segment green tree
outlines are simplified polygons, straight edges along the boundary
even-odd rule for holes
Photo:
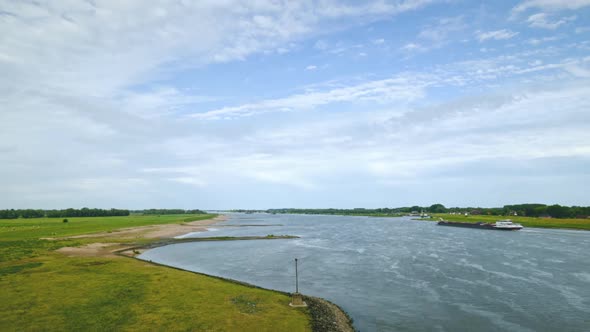
[[[445,206],[441,204],[432,204],[428,210],[431,213],[443,213],[447,212],[447,210]]]

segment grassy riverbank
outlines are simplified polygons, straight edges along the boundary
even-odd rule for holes
[[[525,227],[556,228],[586,230],[590,230],[590,219],[567,219],[545,218],[540,218],[516,216],[505,217],[501,216],[471,215],[467,216],[461,215],[439,214],[433,214],[434,219],[424,219],[427,220],[432,220],[436,221],[440,218],[451,221],[474,222],[494,222],[503,219],[510,219],[515,222],[521,223]]]
[[[169,330],[248,331],[309,331],[311,327],[308,309],[294,309],[288,306],[290,299],[288,295],[262,289],[249,287],[211,277],[191,273],[109,254],[109,249],[98,255],[65,255],[54,250],[66,247],[101,245],[113,249],[122,248],[127,243],[148,243],[159,239],[147,239],[136,233],[120,232],[123,228],[164,224],[183,224],[193,220],[210,218],[214,215],[169,215],[165,216],[148,216],[72,218],[65,224],[61,219],[0,220],[0,312],[0,328],[5,331],[30,330],[56,331],[79,330]],[[83,234],[101,232],[97,237],[75,237]]]

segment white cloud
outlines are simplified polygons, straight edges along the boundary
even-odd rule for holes
[[[374,39],[372,42],[373,44],[378,45],[383,44],[385,43],[385,39],[381,38],[377,39]]]
[[[230,177],[238,181],[255,181],[272,184],[279,184],[307,190],[318,188],[310,179],[314,172],[322,171],[322,166],[317,164],[312,160],[298,160],[285,155],[278,156],[260,152],[240,154],[236,156],[225,156],[220,160],[219,151],[212,151],[217,157],[196,167],[175,167],[149,168],[143,170],[143,172],[161,175],[168,180],[199,187],[204,187],[209,184],[202,178],[217,178]],[[241,140],[235,143],[248,150],[252,149],[253,142],[248,140]],[[262,136],[258,134],[251,139],[258,143],[258,139],[269,139],[268,133]],[[223,147],[227,148],[228,141],[224,141]]]
[[[590,0],[526,0],[516,6],[512,9],[513,13],[523,12],[527,10],[532,8],[536,8],[546,10],[573,10],[582,8],[590,5]]]
[[[374,2],[355,6],[321,2],[228,1],[198,2],[114,2],[28,2],[4,1],[0,23],[0,115],[0,207],[40,207],[97,206],[140,207],[180,205],[193,208],[259,202],[272,206],[283,195],[286,202],[328,203],[313,192],[328,198],[348,194],[352,188],[368,192],[353,197],[369,201],[392,192],[389,188],[377,196],[380,183],[397,183],[425,178],[424,184],[455,176],[470,162],[482,167],[494,163],[495,158],[533,165],[541,164],[532,158],[589,158],[588,115],[588,61],[568,54],[569,49],[541,48],[515,54],[443,64],[437,61],[411,72],[395,72],[397,63],[377,74],[365,73],[361,76],[325,77],[327,83],[310,82],[311,88],[292,86],[286,80],[280,90],[266,90],[263,98],[250,94],[248,103],[237,97],[228,100],[206,94],[213,90],[175,87],[175,75],[180,72],[207,88],[208,82],[199,69],[216,63],[247,60],[258,53],[269,57],[284,54],[320,37],[313,47],[324,52],[360,54],[362,45],[347,46],[330,39],[330,28],[343,29],[399,12],[424,7],[429,1]],[[428,20],[417,41],[405,45],[404,50],[420,50],[449,42],[454,33],[470,34],[462,18]],[[295,69],[319,61],[317,57],[296,62]],[[201,121],[232,118],[239,121]],[[371,41],[374,36],[363,36],[362,41]],[[264,118],[246,116],[265,113]],[[473,172],[473,176],[491,176]]]
[[[174,178],[169,178],[170,181],[172,181],[190,185],[198,187],[204,187],[207,185],[206,182],[198,178],[190,177],[172,177]]]
[[[556,36],[550,36],[552,37],[533,38],[527,40],[527,44],[528,43],[532,45],[539,45],[548,42],[559,40],[560,38]]]
[[[436,23],[427,26],[422,29],[418,36],[419,38],[426,39],[430,40],[434,42],[439,43],[446,41],[446,40],[450,34],[460,31],[466,28],[467,26],[464,21],[463,16],[458,16],[454,17],[446,17],[436,20]]]
[[[573,85],[564,84],[545,88],[512,88],[490,95],[460,98],[452,102],[408,110],[401,113],[397,110],[378,112],[348,114],[339,117],[323,116],[312,121],[287,123],[271,128],[262,128],[241,139],[226,142],[228,148],[216,150],[213,160],[219,160],[208,169],[228,169],[235,176],[307,190],[321,190],[326,184],[346,178],[372,183],[396,183],[424,178],[428,181],[457,177],[467,165],[486,167],[495,166],[500,174],[484,174],[473,170],[460,176],[488,177],[493,178],[511,170],[511,165],[523,163],[540,167],[539,158],[590,158],[590,132],[587,128],[589,114],[585,111],[590,105],[590,90],[586,84]],[[244,151],[241,156],[222,159],[223,150]]]
[[[298,94],[283,98],[265,100],[260,102],[236,106],[226,107],[201,113],[193,113],[192,117],[200,119],[229,119],[271,112],[279,112],[307,110],[333,103],[369,101],[376,102],[393,102],[408,103],[421,98],[424,94],[424,88],[428,85],[423,78],[400,76],[392,78],[362,83],[345,87],[331,89],[327,91],[309,92]]]
[[[532,15],[528,17],[527,21],[530,27],[548,29],[552,30],[556,29],[565,24],[576,19],[576,16],[565,17],[555,21],[550,21],[549,16],[545,13],[538,13]]]
[[[218,4],[169,2],[164,1],[147,6],[140,3],[129,3],[121,6],[117,1],[96,3],[84,2],[41,4],[26,2],[8,2],[3,5],[3,11],[7,13],[0,22],[1,37],[0,50],[1,57],[0,66],[4,79],[0,79],[0,88],[5,91],[13,91],[15,86],[27,86],[34,91],[109,98],[134,85],[167,76],[176,69],[205,65],[212,62],[221,62],[243,59],[249,55],[282,45],[309,33],[316,17],[303,6],[282,6],[261,2],[250,4],[226,2]],[[165,11],[152,10],[159,7],[166,7]]]
[[[330,17],[365,16],[370,15],[388,15],[397,14],[408,11],[419,9],[427,5],[442,1],[440,0],[403,0],[394,2],[376,1],[367,2],[361,5],[351,5],[330,1],[323,1],[319,2],[319,7],[315,10],[323,16]]]
[[[170,75],[174,70],[204,65],[214,62],[223,62],[244,59],[250,55],[270,50],[288,49],[292,41],[311,34],[325,15],[333,19],[345,17],[354,25],[355,17],[363,19],[380,17],[383,13],[393,14],[422,7],[431,1],[407,1],[396,4],[384,4],[380,1],[366,3],[358,6],[346,6],[324,2],[318,4],[296,3],[279,3],[264,0],[251,3],[236,1],[212,2],[177,2],[161,0],[147,6],[140,2],[121,5],[118,1],[61,3],[5,2],[2,7],[5,14],[0,22],[1,39],[0,48],[0,69],[5,79],[0,81],[0,90],[14,90],[9,86],[26,85],[33,89],[59,90],[65,93],[71,93],[107,97],[131,86]]]
[[[589,65],[572,63],[564,66],[564,69],[573,75],[577,77],[586,78],[590,78],[590,67]]]
[[[319,40],[314,44],[314,48],[322,51],[327,49],[328,48],[328,44],[324,41],[323,40]]]
[[[540,53],[531,51],[508,56],[504,55],[489,59],[464,61],[432,70],[427,74],[416,72],[403,73],[390,78],[363,82],[354,84],[329,85],[320,89],[311,89],[305,92],[280,98],[262,100],[258,102],[220,108],[190,115],[192,118],[211,120],[235,119],[270,113],[306,111],[338,103],[373,103],[386,105],[394,103],[401,107],[411,105],[419,101],[427,95],[429,88],[472,85],[487,81],[493,81],[538,72],[560,70],[571,73],[566,67],[577,68],[584,65],[586,59],[572,58],[556,63],[547,63],[540,65],[536,61]],[[408,50],[413,50],[418,47],[410,46]]]
[[[464,21],[464,16],[457,16],[453,17],[445,17],[437,19],[434,23],[424,26],[421,30],[417,37],[422,41],[407,44],[406,46],[416,45],[421,47],[418,48],[414,48],[414,50],[426,51],[428,50],[440,48],[447,44],[453,40],[452,36],[460,34],[467,28],[467,24]],[[409,48],[405,48],[405,50],[410,50]]]
[[[409,44],[405,44],[401,49],[405,51],[418,51],[426,49],[419,44],[415,43],[407,43]]]
[[[305,69],[305,70],[310,71],[316,70],[317,68],[317,66],[313,65],[308,65]]]
[[[201,103],[214,101],[215,97],[200,96],[189,91],[181,91],[172,87],[160,87],[148,92],[128,92],[120,96],[123,110],[143,118],[155,118],[172,115],[189,106]]]
[[[522,160],[555,157],[590,157],[590,145],[580,142],[589,138],[583,125],[575,125],[570,121],[583,121],[589,116],[580,110],[590,103],[590,99],[584,96],[590,91],[585,87],[563,87],[556,90],[525,90],[519,93],[493,96],[486,98],[463,99],[446,105],[439,105],[432,109],[417,110],[391,120],[394,130],[396,142],[389,143],[395,154],[385,154],[374,161],[372,169],[376,175],[391,179],[398,177],[420,177],[432,172],[438,173],[437,169],[450,169],[468,163],[481,162],[486,163],[495,159]],[[562,137],[564,127],[571,128],[569,134]]]
[[[506,29],[502,29],[502,30],[491,31],[485,32],[480,31],[476,32],[476,35],[479,41],[481,42],[492,39],[495,40],[503,40],[510,39],[519,34],[518,32],[514,32]]]
[[[100,178],[86,178],[78,179],[74,182],[70,182],[68,185],[73,188],[78,189],[85,191],[102,191],[111,189],[120,190],[124,190],[130,187],[144,187],[147,185],[147,181],[145,179],[137,178],[123,178],[104,177]]]

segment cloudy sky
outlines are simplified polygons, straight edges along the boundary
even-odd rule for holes
[[[590,205],[590,0],[523,0],[519,1],[411,0],[346,2],[332,1],[234,1],[230,0],[168,1],[69,0],[53,1],[0,0],[0,208],[118,207],[123,208],[171,207],[212,209],[294,207],[388,207],[442,203],[448,206],[492,206],[530,202]]]

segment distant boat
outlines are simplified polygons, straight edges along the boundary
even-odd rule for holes
[[[442,219],[436,224],[443,226],[449,226],[471,228],[489,229],[500,230],[519,230],[523,228],[522,224],[514,223],[508,219],[504,220],[500,220],[494,223],[489,223],[479,222],[475,223],[463,222],[457,222],[442,220]]]

